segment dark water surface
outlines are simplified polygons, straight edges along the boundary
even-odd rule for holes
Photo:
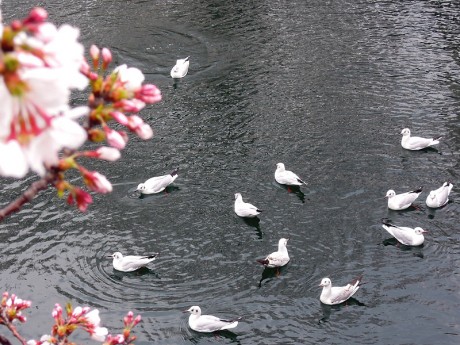
[[[115,332],[121,329],[121,319],[128,309],[143,315],[143,322],[135,329],[139,344],[460,344],[459,154],[460,150],[460,3],[453,1],[174,1],[41,1],[54,23],[69,23],[81,28],[83,42],[87,48],[93,43],[113,49],[117,64],[126,63],[144,70],[147,80],[161,87],[164,101],[141,112],[155,130],[155,139],[145,142],[132,138],[121,160],[113,164],[88,162],[86,166],[106,174],[115,186],[110,196],[95,196],[95,203],[83,215],[56,198],[52,190],[41,193],[30,205],[0,224],[1,288],[33,301],[28,326],[20,328],[29,340],[49,332],[54,302],[99,307],[104,325]],[[191,332],[182,310],[199,304],[204,312],[223,316],[245,316],[236,329],[219,337]],[[366,283],[346,306],[330,308],[320,305],[318,283],[326,275],[339,285],[362,273]],[[420,226],[430,231],[423,247],[410,249],[392,244],[379,222],[384,216],[403,226]],[[160,257],[145,271],[127,274],[115,272],[107,256],[116,250],[126,254],[160,252]],[[180,174],[169,193],[140,199],[131,197],[135,186],[150,177],[166,173],[178,165]],[[275,250],[279,238],[289,236],[290,264],[277,276],[265,270],[254,261]],[[388,211],[384,197],[388,189],[404,192],[422,185],[426,188],[418,200],[420,210]],[[414,152],[401,149],[399,133],[404,126],[421,136],[443,135],[442,143],[434,150]],[[274,182],[275,164],[282,161],[310,183],[294,194]],[[246,223],[232,212],[235,192],[264,210],[258,224]],[[429,210],[424,203],[429,190],[438,188],[447,179],[454,183],[450,204],[439,210]],[[21,181],[2,179],[2,205],[21,193],[37,177],[31,176]],[[3,1],[4,21],[24,16],[36,1]],[[190,55],[189,75],[175,84],[168,74],[176,59]],[[75,105],[84,102],[84,98],[76,96]]]

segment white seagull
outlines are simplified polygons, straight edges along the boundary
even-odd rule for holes
[[[174,180],[178,177],[177,173],[178,171],[178,167],[169,174],[161,176],[154,177],[149,179],[143,183],[140,183],[137,188],[138,191],[141,191],[142,194],[151,194],[158,193],[162,191],[169,185],[174,182]]]
[[[402,227],[391,224],[387,219],[382,219],[382,227],[395,238],[404,245],[411,246],[418,246],[424,243],[424,236],[423,234],[427,232],[420,227],[411,228],[409,227]]]
[[[172,68],[170,73],[172,78],[182,78],[187,74],[189,66],[189,57],[185,57],[187,58],[176,60],[176,65]]]
[[[202,315],[200,306],[193,306],[183,312],[188,312],[191,314],[189,317],[188,323],[191,329],[198,332],[205,332],[207,333],[234,328],[238,325],[238,321],[241,320],[241,316],[235,319],[227,320],[229,319],[222,319],[212,315]]]
[[[300,177],[291,171],[285,169],[285,165],[282,163],[277,163],[276,166],[277,167],[275,173],[275,179],[279,184],[290,185],[294,185],[299,186],[303,184],[307,185],[307,183],[303,181]]]
[[[146,266],[150,262],[154,261],[158,253],[155,253],[151,255],[141,256],[133,256],[135,255],[123,256],[121,252],[116,252],[109,256],[113,258],[113,266],[116,270],[124,272],[131,272]]]
[[[319,286],[323,288],[320,297],[320,301],[325,304],[332,305],[340,304],[344,302],[354,295],[360,287],[362,276],[359,276],[351,282],[345,286],[337,287],[333,287],[330,278],[323,278]]]
[[[258,259],[257,262],[258,262],[266,267],[272,268],[275,267],[281,267],[287,264],[290,260],[287,249],[287,243],[289,239],[283,238],[282,237],[279,241],[278,246],[278,251],[270,254],[264,259]]]
[[[388,198],[388,208],[395,210],[401,210],[409,208],[412,204],[415,201],[422,191],[423,187],[416,189],[416,190],[399,194],[396,194],[394,190],[388,190],[385,197]]]
[[[409,128],[405,128],[401,131],[402,137],[401,144],[403,148],[410,150],[420,150],[433,145],[439,144],[439,139],[443,138],[441,136],[433,138],[411,137],[411,133]]]
[[[237,215],[241,217],[253,218],[255,217],[263,211],[259,209],[255,206],[249,203],[244,202],[240,193],[236,193],[235,195],[235,199],[234,210]]]
[[[454,185],[449,182],[445,182],[441,187],[437,189],[430,192],[426,200],[426,203],[428,207],[432,208],[436,208],[444,206],[449,200],[449,195]]]

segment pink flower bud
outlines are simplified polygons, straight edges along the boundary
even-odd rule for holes
[[[131,112],[136,113],[143,109],[145,107],[145,103],[142,101],[138,99],[133,99],[127,100],[129,99],[125,99],[115,103],[114,106],[121,109],[125,112]]]
[[[122,148],[123,150],[126,145],[126,141],[125,140],[120,133],[106,126],[104,129],[106,136],[107,141],[109,144],[111,146],[121,150]]]
[[[142,118],[137,115],[133,115],[128,118],[128,124],[127,124],[129,129],[134,130],[138,127],[144,124],[144,122]]]
[[[106,146],[98,148],[95,152],[97,153],[97,157],[108,161],[114,161],[118,160],[121,156],[120,152],[118,149],[111,147],[104,147]]]
[[[32,9],[28,16],[24,21],[25,24],[34,23],[41,23],[45,21],[47,19],[48,15],[47,11],[44,9],[40,7],[35,7],[37,8]]]
[[[104,194],[112,191],[112,186],[110,182],[106,178],[106,177],[98,172],[91,172],[80,168],[81,173],[82,171],[84,181],[87,186],[92,190],[96,192]],[[86,314],[86,317],[89,321],[92,317],[94,319],[99,318],[98,315],[99,311],[96,309]],[[97,322],[96,326],[99,324]]]
[[[57,303],[56,303],[54,308],[52,312],[52,317],[57,320],[58,319],[62,316],[62,307]]]
[[[123,113],[118,111],[114,111],[109,114],[117,121],[117,122],[125,126],[126,125],[128,124],[128,120],[127,116]]]
[[[96,45],[92,44],[90,48],[90,55],[93,61],[93,68],[96,69],[99,63],[100,50],[99,49]]]
[[[88,205],[92,203],[93,200],[90,194],[86,192],[79,188],[75,188],[73,192],[75,194],[75,198],[78,207],[81,212],[85,212],[87,209]]]
[[[141,320],[141,315],[139,315],[134,319],[133,326],[134,326],[138,324]]]
[[[151,84],[145,84],[147,85],[142,85],[142,87],[135,93],[135,97],[146,103],[151,104],[157,103],[158,102],[162,100],[161,92],[155,85]]]
[[[134,131],[141,139],[146,140],[151,139],[153,136],[153,131],[151,127],[148,124],[144,123],[144,124],[136,128]]]
[[[103,49],[102,47],[102,53],[101,51],[103,62],[103,69],[105,70],[110,63],[111,63],[112,59],[112,55],[110,50],[104,47]]]

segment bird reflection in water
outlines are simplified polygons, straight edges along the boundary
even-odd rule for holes
[[[343,308],[344,307],[355,305],[360,306],[366,306],[364,303],[360,302],[355,298],[354,297],[350,297],[349,299],[344,302],[340,304],[335,305],[331,305],[325,304],[321,302],[320,303],[322,311],[323,317],[319,319],[318,324],[320,324],[324,322],[327,322],[331,315],[333,309],[334,310],[339,310]]]
[[[385,247],[386,246],[390,245],[398,248],[402,251],[409,251],[415,256],[423,259],[424,257],[423,250],[424,244],[423,244],[419,246],[408,246],[401,243],[393,237],[383,240],[382,243]]]
[[[242,218],[243,220],[247,225],[252,227],[256,229],[256,233],[258,237],[258,239],[262,239],[263,235],[263,232],[261,231],[260,224],[260,220],[258,217],[255,217],[251,218]]]

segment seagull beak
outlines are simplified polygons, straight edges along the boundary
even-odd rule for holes
[[[107,258],[113,258],[113,256],[112,255],[108,255]]]
[[[424,230],[421,232],[425,233],[429,233],[429,231],[428,230]]]
[[[182,313],[189,313],[189,309],[185,310],[183,310]]]

